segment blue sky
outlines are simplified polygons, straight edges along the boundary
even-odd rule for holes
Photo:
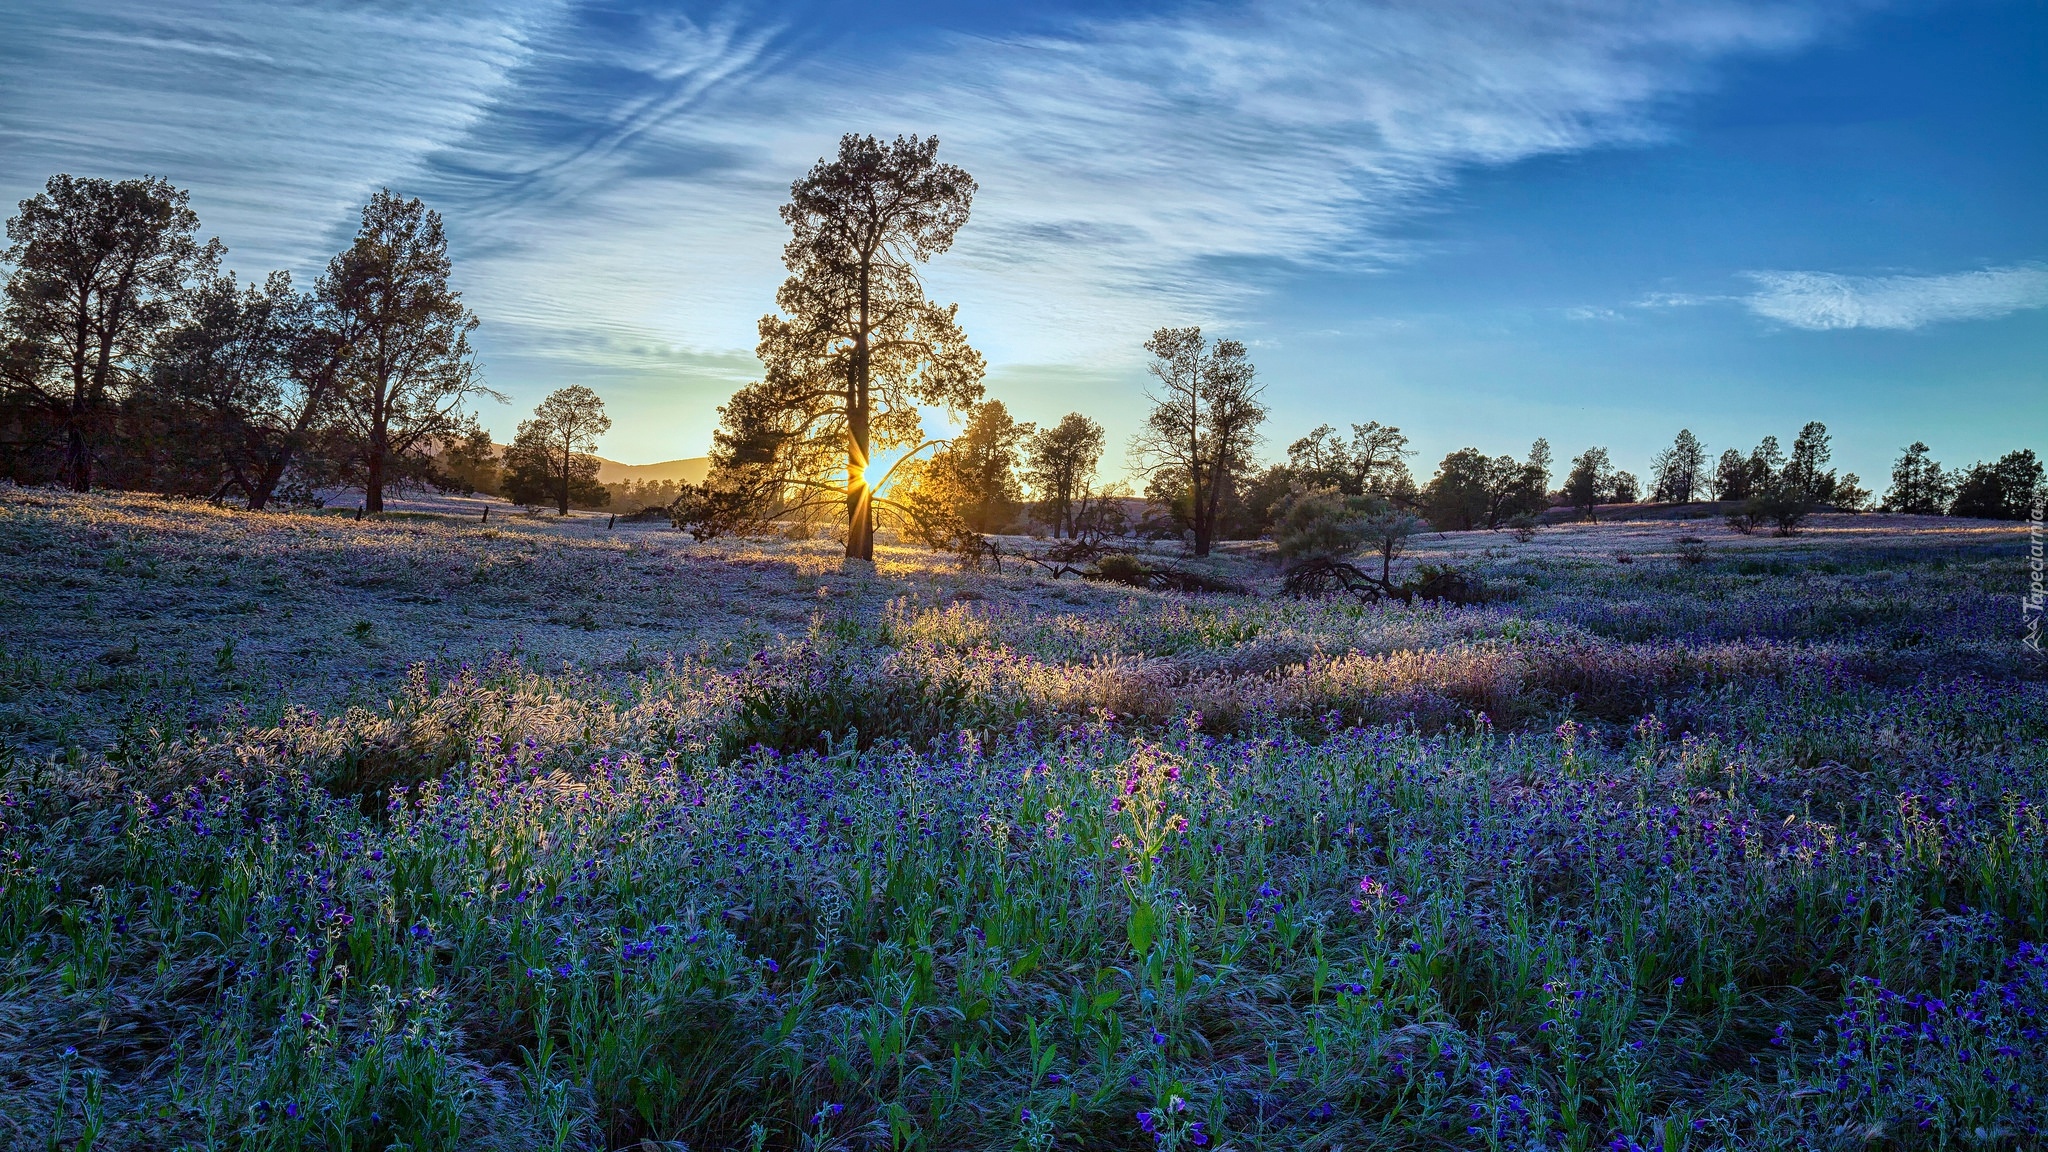
[[[2038,1],[1831,5],[1710,0],[1423,0],[1375,3],[950,5],[711,5],[503,0],[454,6],[374,0],[14,2],[0,13],[0,198],[29,196],[51,172],[163,175],[182,185],[245,277],[279,266],[309,277],[352,231],[357,205],[380,185],[424,197],[445,214],[490,380],[514,401],[482,412],[501,437],[553,386],[585,382],[605,395],[616,421],[602,451],[629,462],[701,454],[723,397],[753,374],[754,325],[781,277],[779,205],[790,183],[847,131],[932,133],[982,184],[971,223],[927,278],[990,360],[990,390],[1028,420],[1085,410],[1125,436],[1142,414],[1143,340],[1156,325],[1194,323],[1250,342],[1272,405],[1268,455],[1319,422],[1393,421],[1414,435],[1420,473],[1453,447],[1518,453],[1541,434],[1565,457],[1598,443],[1635,471],[1683,425],[1718,449],[1827,420],[1840,465],[1876,481],[1904,442],[1924,438],[1951,465],[2048,443],[2048,9]]]

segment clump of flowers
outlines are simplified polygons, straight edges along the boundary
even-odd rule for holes
[[[1110,845],[1128,855],[1127,874],[1133,875],[1141,887],[1150,884],[1156,866],[1173,844],[1189,828],[1187,817],[1173,808],[1186,797],[1181,782],[1184,764],[1176,755],[1156,744],[1140,741],[1120,766],[1120,779],[1108,806],[1116,832]]]
[[[1186,1147],[1202,1147],[1209,1144],[1211,1138],[1204,1121],[1193,1118],[1187,1101],[1179,1095],[1172,1094],[1165,1105],[1139,1111],[1134,1115],[1140,1131],[1151,1137],[1159,1150],[1171,1150]]]

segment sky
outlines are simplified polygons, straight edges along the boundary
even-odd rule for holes
[[[1564,459],[1596,443],[1637,473],[1684,426],[1718,452],[1825,420],[1839,465],[1879,489],[1901,445],[1923,439],[1951,467],[2048,442],[2048,5],[2039,0],[1827,4],[1754,0],[1276,0],[1272,3],[736,4],[479,0],[459,5],[363,0],[263,4],[245,0],[13,0],[0,11],[0,200],[31,196],[51,174],[164,176],[181,186],[245,279],[282,267],[307,283],[354,232],[362,202],[380,186],[423,198],[443,214],[488,381],[510,398],[479,413],[502,440],[550,389],[581,382],[603,394],[615,423],[600,452],[632,463],[703,454],[723,399],[756,374],[755,328],[783,275],[778,204],[843,132],[929,135],[979,182],[970,222],[926,275],[989,362],[988,390],[1026,420],[1088,412],[1121,444],[1144,414],[1145,339],[1157,326],[1190,324],[1247,342],[1267,392],[1266,457],[1318,424],[1382,420],[1412,435],[1419,475],[1459,446],[1519,455],[1539,435]]]

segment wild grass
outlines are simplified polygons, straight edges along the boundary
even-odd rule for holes
[[[536,540],[439,526],[259,521],[138,501],[29,494],[4,507],[0,557],[102,556],[79,588],[10,590],[41,605],[48,631],[10,627],[0,681],[23,720],[0,759],[0,1145],[28,1148],[1741,1148],[2035,1148],[2047,1119],[2048,683],[2017,640],[2009,541],[1951,556],[1839,554],[1750,573],[1771,551],[1690,564],[1510,554],[1484,569],[1518,598],[1470,609],[1159,595],[945,571],[906,553],[854,574],[802,546]],[[82,615],[130,602],[128,565],[180,578],[183,611],[234,603],[268,572],[321,575],[272,634],[197,627],[121,646]],[[597,629],[533,623],[436,652],[432,620],[574,585],[592,589]],[[294,629],[346,631],[359,620],[384,647],[291,658]],[[802,603],[773,629],[703,598]],[[403,659],[402,674],[317,691],[316,676]],[[619,626],[666,595],[701,601],[648,629]]]

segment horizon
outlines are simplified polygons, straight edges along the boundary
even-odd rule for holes
[[[1519,455],[1540,435],[1565,459],[1596,443],[1635,473],[1684,426],[1717,451],[1827,422],[1838,466],[1879,487],[1900,447],[1921,439],[1951,468],[2041,445],[2048,414],[2048,218],[2037,208],[2048,143],[2048,9],[2026,4],[1581,6],[1563,13],[1479,2],[1448,9],[1391,4],[1334,13],[1299,5],[1063,5],[1019,16],[893,7],[858,25],[825,8],[763,10],[515,4],[459,19],[405,7],[276,15],[169,5],[80,11],[34,4],[0,19],[9,86],[0,100],[0,195],[27,197],[52,173],[164,176],[182,187],[245,281],[284,267],[305,283],[352,232],[361,202],[378,186],[422,197],[447,220],[457,284],[484,321],[477,337],[486,378],[512,399],[479,412],[500,441],[550,387],[584,382],[603,394],[617,422],[598,451],[622,463],[702,457],[721,402],[754,374],[753,321],[773,307],[788,187],[845,131],[929,134],[982,184],[968,226],[925,273],[989,361],[988,394],[1043,425],[1078,407],[1110,427],[1112,473],[1143,408],[1143,341],[1155,327],[1192,323],[1249,344],[1273,409],[1260,454],[1270,460],[1316,424],[1382,420],[1413,436],[1419,477],[1456,447]]]

